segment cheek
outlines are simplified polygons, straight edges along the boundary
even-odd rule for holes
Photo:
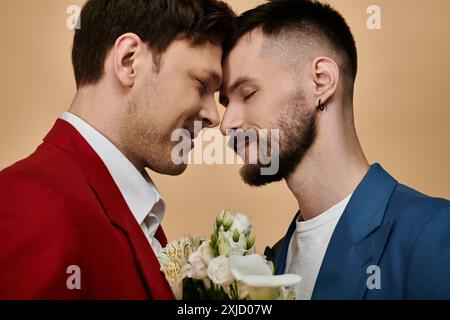
[[[173,131],[191,124],[196,118],[201,109],[202,102],[197,89],[190,79],[181,75],[179,71],[163,70],[154,80],[152,86],[147,89],[152,96],[153,103],[149,106],[156,123],[159,127],[159,131],[165,136],[170,137]]]
[[[278,120],[281,114],[287,110],[287,100],[282,96],[277,95],[272,93],[264,96],[261,96],[254,100],[250,106],[244,106],[247,120],[250,127],[255,127],[263,129],[275,128]]]
[[[195,97],[199,96],[194,92],[189,93],[189,92],[184,91],[184,94],[177,94],[172,97],[170,107],[169,105],[170,113],[171,125],[173,130],[191,125],[193,121],[197,119],[197,116],[200,110],[201,100]]]
[[[198,93],[194,90],[180,81],[175,81],[170,85],[165,86],[158,91],[159,98],[158,96],[159,105],[154,107],[157,112],[156,116],[162,121],[164,122],[164,126],[169,130],[172,131],[184,126],[187,120],[194,117],[200,110],[201,101],[198,97]]]
[[[300,99],[297,92],[293,91],[283,93],[275,95],[270,103],[271,107],[271,117],[272,123],[278,125],[278,120],[286,116],[293,104],[299,103]]]

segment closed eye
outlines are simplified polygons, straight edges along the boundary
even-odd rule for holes
[[[246,102],[250,100],[257,92],[257,90],[255,90],[255,91],[248,95],[243,98],[244,102]]]
[[[208,83],[205,81],[201,79],[195,79],[196,83],[197,81],[197,86],[199,90],[200,95],[202,96],[207,93],[208,87]]]

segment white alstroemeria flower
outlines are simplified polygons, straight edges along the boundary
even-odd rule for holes
[[[192,272],[192,266],[189,262],[189,258],[195,250],[196,251],[202,240],[201,238],[188,236],[176,241],[171,241],[157,256],[161,269],[165,276],[167,281],[170,285],[176,299],[178,300],[182,299],[183,293],[183,279],[189,276]]]
[[[302,280],[300,276],[291,274],[279,275],[273,275],[271,269],[264,258],[256,253],[251,255],[245,256],[234,255],[230,256],[230,269],[232,274],[236,280],[242,282],[248,286],[250,300],[276,300],[285,297],[286,293],[281,288],[290,287]]]
[[[230,263],[228,258],[224,256],[220,256],[211,260],[209,263],[207,272],[208,276],[214,284],[224,287],[231,285],[235,280],[230,270]]]
[[[233,218],[233,223],[230,229],[233,233],[234,230],[238,230],[238,232],[247,236],[249,235],[253,227],[252,221],[250,217],[244,214],[240,213],[236,213]]]
[[[187,265],[180,266],[180,264],[175,261],[171,261],[167,264],[161,265],[161,271],[164,273],[173,293],[176,300],[181,300],[183,296],[183,279],[187,277],[190,272],[190,268],[191,268],[190,264],[185,264]]]

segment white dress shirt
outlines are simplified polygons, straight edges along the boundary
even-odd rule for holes
[[[333,233],[337,224],[345,209],[351,197],[351,195],[343,200],[315,218],[305,221],[296,221],[296,229],[290,241],[286,263],[286,273],[297,274],[301,276],[303,280],[294,287],[297,300],[309,300],[311,299],[320,268]]]
[[[160,252],[162,247],[158,240],[155,238],[155,234],[163,218],[165,211],[165,204],[160,195],[156,187],[145,170],[141,173],[136,168],[121,152],[115,145],[99,132],[86,122],[77,116],[66,111],[60,118],[70,123],[81,135],[88,143],[102,160],[119,189],[133,215],[143,231],[151,246],[156,254]]]

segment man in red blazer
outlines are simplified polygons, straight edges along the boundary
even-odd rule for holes
[[[124,1],[88,0],[82,10],[80,27],[75,33],[72,55],[77,92],[68,112],[63,114],[32,155],[0,172],[0,299],[172,299],[173,295],[162,273],[156,257],[167,241],[161,226],[166,205],[144,168],[163,174],[178,175],[185,171],[187,163],[172,162],[172,151],[179,141],[172,141],[172,133],[179,128],[193,132],[194,121],[202,121],[204,126],[212,127],[220,123],[213,95],[220,87],[222,50],[232,29],[233,11],[219,0],[187,1],[168,0]]]

